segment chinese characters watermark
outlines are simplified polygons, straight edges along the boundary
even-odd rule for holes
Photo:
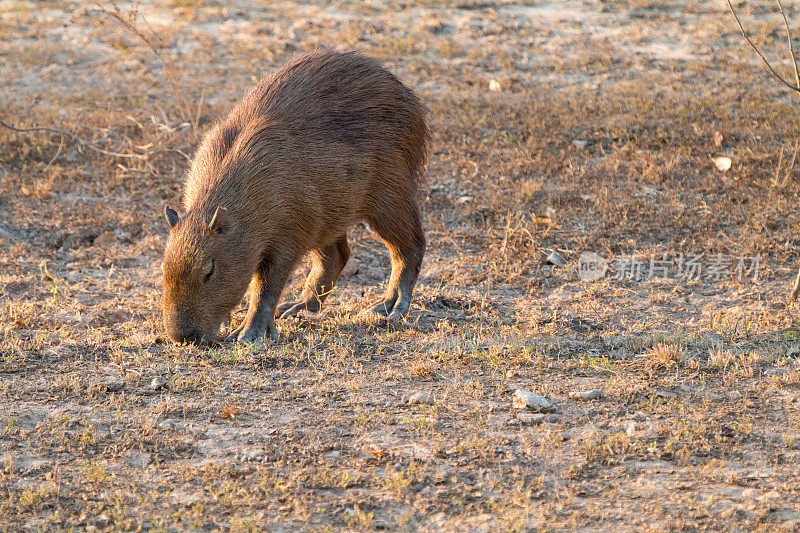
[[[734,279],[740,282],[746,279],[758,280],[762,265],[762,254],[750,255],[732,255],[720,253],[706,254],[663,253],[650,255],[638,254],[618,257],[613,261],[613,269],[604,258],[593,252],[583,252],[579,257],[578,273],[580,280],[587,282],[603,279],[610,270],[612,279],[619,280],[645,281],[653,279],[680,279],[688,281],[700,281],[717,282]]]

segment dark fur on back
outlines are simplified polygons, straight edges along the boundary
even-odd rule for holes
[[[176,318],[184,308],[193,328],[208,336],[222,316],[238,303],[253,274],[268,261],[282,268],[293,268],[304,254],[337,243],[355,223],[366,220],[383,236],[395,259],[415,247],[425,247],[418,218],[417,198],[429,141],[424,107],[414,93],[372,59],[353,53],[319,51],[297,58],[258,84],[241,102],[206,135],[196,153],[186,181],[184,204],[187,215],[172,229],[165,256],[165,325],[174,329]],[[212,288],[186,281],[212,258],[226,281]],[[209,231],[207,224],[219,206],[228,211],[225,233]]]

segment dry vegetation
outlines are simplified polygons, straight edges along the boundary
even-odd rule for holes
[[[798,308],[784,301],[797,265],[800,173],[789,165],[800,125],[797,99],[773,84],[743,41],[723,2],[614,0],[560,3],[457,0],[294,2],[227,0],[160,0],[143,3],[133,24],[154,46],[88,2],[0,0],[0,118],[25,126],[39,123],[69,129],[109,150],[149,154],[146,159],[107,157],[52,134],[0,131],[0,527],[6,530],[229,529],[555,530],[800,529],[800,358]],[[258,77],[300,52],[321,45],[357,49],[381,59],[422,95],[431,108],[434,140],[425,205],[429,250],[408,323],[387,326],[360,322],[356,313],[381,292],[389,257],[368,227],[351,234],[353,262],[321,316],[281,322],[279,344],[202,349],[165,343],[159,326],[160,260],[166,232],[161,213],[165,203],[179,204],[183,170],[200,134]],[[759,280],[577,280],[578,255],[588,249],[612,259],[629,253],[762,254]],[[765,53],[784,56],[782,26],[770,2],[746,2],[736,7]],[[559,407],[559,415],[532,427],[518,422],[511,395],[518,386],[546,396]],[[601,389],[604,397],[584,403],[569,398],[569,391]],[[709,156],[731,156],[733,168],[719,172]],[[554,209],[557,228],[535,223],[548,208]],[[563,257],[562,267],[545,263],[551,250]],[[406,402],[415,392],[431,395],[428,402]],[[786,5],[789,20],[800,23],[800,10]],[[136,4],[119,3],[124,18]],[[492,78],[503,90],[488,91]]]

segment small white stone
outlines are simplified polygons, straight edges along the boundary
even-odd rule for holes
[[[732,165],[732,160],[728,157],[721,156],[712,158],[715,165],[720,171],[724,172],[730,169]]]
[[[584,140],[577,140],[577,139],[572,141],[573,145],[579,148],[584,148],[588,145],[588,141]]]
[[[528,391],[521,389],[517,389],[514,394],[513,402],[513,406],[518,409],[525,409],[539,413],[554,413],[557,409],[550,401],[545,398]]]
[[[496,79],[491,79],[489,83],[489,90],[493,92],[498,92],[502,91],[502,87],[499,81],[495,80]]]

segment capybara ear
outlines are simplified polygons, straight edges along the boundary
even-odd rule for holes
[[[226,208],[222,207],[217,207],[208,225],[209,230],[221,234],[225,233],[228,229],[228,213]]]
[[[171,229],[175,226],[179,221],[179,217],[176,211],[166,205],[165,210],[165,215]]]

